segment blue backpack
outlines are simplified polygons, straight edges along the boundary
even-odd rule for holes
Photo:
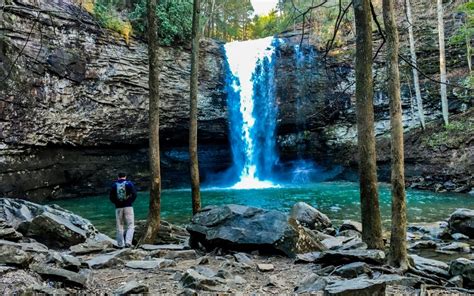
[[[117,195],[117,199],[121,201],[128,199],[127,193],[126,190],[126,186],[128,182],[117,182],[116,185]]]

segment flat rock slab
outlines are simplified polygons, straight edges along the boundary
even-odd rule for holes
[[[272,264],[257,264],[257,267],[259,271],[266,272],[273,271],[274,269],[274,265]]]
[[[434,274],[447,278],[449,277],[449,272],[448,274],[449,266],[445,263],[437,260],[425,258],[417,255],[411,255],[409,256],[413,259],[416,269],[417,269],[430,274]]]
[[[296,293],[313,293],[323,291],[327,285],[327,280],[324,278],[316,274],[311,274],[307,276],[306,276],[294,289]]]
[[[325,291],[325,295],[341,296],[358,295],[385,295],[385,290],[388,285],[396,285],[413,286],[416,284],[416,280],[410,278],[397,275],[383,275],[375,279],[369,279],[368,277],[364,276],[348,280],[342,280],[333,282],[326,286]]]
[[[366,263],[362,262],[355,262],[345,265],[344,265],[336,269],[334,273],[344,278],[355,278],[361,275],[366,274],[371,274],[371,270],[370,266]]]
[[[139,283],[135,281],[132,281],[120,287],[116,290],[114,291],[114,295],[125,295],[134,294],[146,293],[150,292],[148,286]]]
[[[134,260],[126,262],[125,266],[129,268],[138,269],[143,269],[145,270],[150,269],[165,268],[163,267],[175,266],[176,264],[173,260],[165,259],[157,259],[155,260]]]
[[[180,283],[183,288],[188,288],[198,290],[208,291],[215,292],[228,292],[230,288],[225,284],[227,283],[225,279],[217,276],[217,273],[212,270],[208,268],[201,267],[194,269],[188,269],[182,277]]]
[[[41,253],[45,254],[49,252],[49,248],[44,245],[40,243],[36,242],[29,243],[17,242],[19,243],[0,239],[0,246],[6,245],[13,246],[27,252]]]
[[[297,255],[295,261],[295,263],[312,263],[316,261],[321,255],[321,252],[308,252],[310,253],[298,254]]]
[[[0,245],[0,264],[4,264],[22,266],[27,266],[32,259],[30,255],[21,249],[15,246],[9,245]]]
[[[181,250],[177,251],[171,251],[164,254],[163,258],[168,259],[174,259],[172,260],[179,259],[185,259],[183,260],[195,259],[198,257],[196,251],[194,250]]]
[[[383,264],[385,261],[385,252],[378,250],[337,250],[331,251],[323,251],[315,261],[317,263],[332,265],[337,265],[346,264],[354,262],[365,262],[371,264]]]
[[[67,270],[53,267],[41,264],[30,265],[30,269],[35,272],[46,278],[59,280],[68,283],[81,287],[85,287],[87,282],[87,277],[81,274]]]
[[[126,254],[129,253],[129,249],[122,249],[124,250],[119,250],[109,253],[103,255],[99,255],[87,261],[86,262],[89,267],[89,268],[96,269],[102,268],[109,267],[123,261],[120,258],[121,256]]]
[[[181,244],[168,244],[158,245],[148,244],[144,244],[139,247],[143,249],[144,250],[148,251],[161,250],[185,250],[190,248],[186,246]]]

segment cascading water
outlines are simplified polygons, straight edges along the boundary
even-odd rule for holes
[[[236,189],[267,188],[277,186],[271,180],[273,168],[278,161],[278,157],[275,147],[275,133],[277,110],[275,99],[275,83],[274,79],[275,69],[275,49],[280,40],[270,37],[268,38],[239,42],[232,42],[224,45],[229,70],[226,83],[227,87],[230,128],[230,138],[235,172],[239,175],[239,180],[231,187]]]

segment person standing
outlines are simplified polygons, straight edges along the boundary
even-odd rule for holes
[[[115,181],[110,190],[110,201],[116,206],[116,237],[118,248],[131,247],[134,233],[134,211],[132,205],[137,196],[136,190],[134,184],[130,181],[128,181],[125,173],[119,173],[117,181]],[[126,224],[126,233],[124,233],[124,224]]]

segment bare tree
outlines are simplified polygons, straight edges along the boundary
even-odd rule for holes
[[[444,22],[443,18],[444,14],[442,3],[442,0],[437,0],[437,5],[438,27],[439,38],[440,66],[440,83],[441,81],[440,88],[441,98],[442,112],[443,118],[445,125],[448,125],[448,111],[447,90],[447,86],[446,84],[447,80],[446,69],[445,46]]]
[[[413,81],[415,90],[416,100],[419,118],[421,124],[423,129],[425,129],[425,122],[423,105],[420,88],[418,72],[416,69],[417,65],[417,59],[415,47],[415,42],[413,30],[413,23],[410,0],[406,0],[406,12],[409,25],[408,30],[409,28],[409,42],[410,46],[411,62],[415,67],[412,67],[413,77]]]
[[[189,136],[190,171],[191,178],[192,198],[192,205],[193,215],[200,211],[201,207],[200,188],[198,155],[197,142],[197,137],[198,125],[197,118],[198,112],[197,103],[198,83],[199,61],[199,32],[200,10],[200,0],[194,0],[192,32],[192,44],[191,67],[190,90],[190,113]]]
[[[362,224],[363,228],[362,237],[367,244],[369,248],[378,249],[383,249],[384,246],[382,236],[381,217],[380,215],[377,182],[375,140],[374,123],[373,95],[372,60],[372,30],[370,0],[354,0],[354,7],[356,31],[356,61],[355,65],[356,85],[356,103],[359,159],[360,191]]]
[[[388,82],[388,94],[390,101],[391,144],[391,158],[392,162],[391,166],[392,204],[392,222],[390,246],[390,254],[389,261],[391,265],[398,267],[404,270],[408,269],[408,259],[406,247],[406,199],[404,175],[404,156],[403,133],[402,108],[400,94],[400,81],[398,61],[399,48],[398,31],[396,25],[393,0],[383,0],[383,16],[386,34],[387,45],[386,50],[386,62]]]
[[[149,210],[145,232],[139,243],[154,243],[158,233],[160,225],[161,196],[160,152],[159,141],[159,106],[160,102],[159,85],[159,77],[160,73],[158,47],[158,21],[156,15],[156,9],[158,0],[147,0],[148,36],[149,73],[149,151],[151,180]]]

